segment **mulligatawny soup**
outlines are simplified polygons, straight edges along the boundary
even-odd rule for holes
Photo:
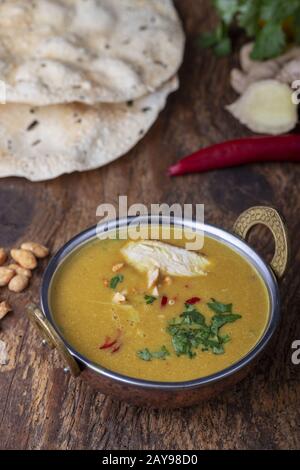
[[[188,251],[184,248],[185,240],[175,240],[177,229],[172,229],[170,240],[102,240],[96,239],[83,245],[68,256],[55,273],[50,290],[50,306],[53,317],[63,336],[72,347],[88,359],[110,370],[132,377],[157,381],[186,381],[206,376],[228,367],[246,355],[260,339],[268,322],[269,302],[267,290],[259,274],[244,258],[226,245],[206,235],[203,248],[198,252]]]

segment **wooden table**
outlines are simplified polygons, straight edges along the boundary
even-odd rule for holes
[[[300,166],[289,164],[258,165],[172,179],[165,176],[167,166],[180,157],[204,145],[247,134],[246,129],[238,124],[223,108],[236,97],[228,82],[229,70],[237,61],[237,55],[218,60],[208,51],[202,51],[196,43],[199,31],[204,30],[214,21],[208,1],[178,0],[177,5],[183,19],[188,38],[184,64],[180,72],[181,85],[179,91],[171,96],[167,106],[150,132],[129,154],[106,167],[95,171],[64,176],[48,182],[33,183],[17,178],[1,179],[0,184],[1,244],[11,248],[27,238],[43,242],[54,251],[73,235],[96,222],[96,207],[103,202],[117,203],[118,195],[128,195],[130,203],[204,203],[206,221],[229,228],[242,210],[257,204],[273,204],[284,214],[292,237],[292,259],[290,269],[282,285],[283,319],[273,350],[261,360],[253,373],[241,383],[221,396],[191,409],[168,411],[138,409],[96,393],[80,380],[75,380],[64,374],[59,358],[47,348],[41,347],[41,340],[24,315],[24,306],[30,300],[37,301],[40,279],[44,266],[40,266],[32,281],[30,291],[9,297],[15,309],[2,323],[0,337],[8,343],[10,363],[0,369],[0,449],[230,449],[278,449],[297,448],[300,444],[300,394],[299,377],[300,367],[291,364],[291,342],[300,338],[299,306],[300,300],[300,260],[299,243],[300,221],[300,198],[299,194]],[[252,238],[255,247],[268,256],[272,251],[271,236],[264,230],[258,229]]]

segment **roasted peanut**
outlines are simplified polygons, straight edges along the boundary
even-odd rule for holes
[[[25,276],[29,278],[31,278],[32,274],[31,270],[22,267],[17,264],[9,264],[7,267],[10,269],[14,270],[16,274],[20,274]]]
[[[123,294],[119,292],[116,292],[113,296],[113,297],[112,301],[117,304],[118,304],[122,303],[126,301],[126,296]]]
[[[22,267],[28,269],[35,269],[37,265],[37,261],[35,256],[31,251],[23,249],[12,249],[10,253],[11,253],[11,257]]]
[[[163,281],[166,285],[170,285],[172,284],[172,280],[170,276],[166,276]]]
[[[7,255],[4,249],[5,248],[0,247],[0,266],[2,266],[5,262],[7,258]]]
[[[8,285],[10,281],[15,275],[15,271],[6,267],[2,267],[4,266],[0,267],[0,287],[2,287]]]
[[[18,274],[12,278],[8,285],[8,288],[10,291],[18,293],[21,292],[28,286],[29,282],[29,278],[26,276],[19,274]]]
[[[8,313],[13,310],[7,301],[3,301],[1,302],[0,303],[0,320],[4,318],[6,315]]]
[[[38,243],[32,242],[25,242],[21,245],[21,249],[27,250],[31,252],[38,258],[44,258],[48,256],[49,252],[48,248]]]
[[[122,263],[118,263],[113,266],[112,269],[113,272],[117,272],[121,270],[124,266],[124,263],[120,262]]]

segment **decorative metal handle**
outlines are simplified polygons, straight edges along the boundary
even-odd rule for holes
[[[65,364],[66,369],[70,372],[72,376],[77,377],[80,373],[80,369],[78,364],[71,354],[69,352],[64,343],[59,336],[53,327],[43,314],[41,310],[34,304],[31,304],[26,307],[26,311],[29,317],[32,322],[38,329],[51,349],[56,349],[59,353]]]
[[[237,235],[246,240],[249,232],[252,227],[258,224],[262,224],[268,227],[271,231],[274,237],[275,243],[275,252],[270,265],[279,280],[284,274],[287,267],[289,256],[289,249],[287,229],[286,228],[282,218],[274,208],[263,206],[257,206],[248,209],[239,216],[234,225],[233,230]]]

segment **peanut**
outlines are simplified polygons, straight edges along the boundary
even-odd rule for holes
[[[0,267],[0,287],[2,287],[8,285],[10,281],[15,275],[15,271],[6,267],[2,267],[4,266]]]
[[[3,301],[1,302],[0,303],[0,320],[4,318],[7,313],[8,313],[13,310],[7,301]]]
[[[124,263],[120,262],[122,263],[118,263],[113,266],[112,269],[113,272],[117,272],[121,270],[124,266]]]
[[[12,278],[8,285],[8,288],[10,291],[18,293],[21,292],[28,286],[29,282],[29,278],[26,276],[19,274],[18,274]]]
[[[0,266],[2,266],[5,262],[7,258],[7,255],[4,249],[5,248],[0,247]]]
[[[35,269],[37,265],[37,261],[35,256],[31,251],[23,249],[12,249],[10,253],[11,253],[11,257],[22,267],[28,269]]]
[[[123,294],[119,292],[116,292],[113,296],[113,297],[112,301],[117,304],[118,304],[122,303],[126,301],[126,296]]]
[[[47,257],[49,253],[49,249],[46,247],[38,243],[32,242],[25,242],[21,245],[21,249],[27,250],[31,252],[38,258],[43,258]]]
[[[17,264],[10,264],[9,263],[8,268],[14,270],[16,274],[20,274],[25,276],[29,278],[31,278],[32,274],[30,269],[27,269],[22,267]]]

